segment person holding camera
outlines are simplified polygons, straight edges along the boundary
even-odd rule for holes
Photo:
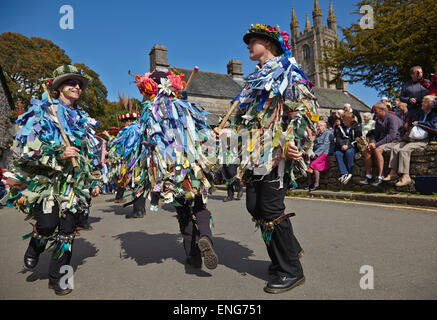
[[[414,118],[415,119],[417,114],[421,109],[422,101],[423,97],[428,94],[428,90],[426,86],[430,81],[423,78],[423,71],[421,66],[415,66],[410,69],[410,74],[411,80],[407,81],[404,85],[401,92],[400,97],[401,102],[407,103],[408,112],[407,116],[410,127]]]

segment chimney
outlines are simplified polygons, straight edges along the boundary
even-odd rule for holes
[[[232,60],[228,62],[227,67],[227,74],[231,76],[233,80],[242,85],[244,82],[243,74],[242,69],[242,62],[238,60]]]
[[[348,91],[347,84],[347,80],[345,80],[341,78],[336,84],[336,88],[337,90]]]
[[[167,49],[165,46],[156,44],[151,50],[149,54],[150,58],[150,72],[153,72],[155,69],[159,71],[167,71],[169,66],[168,62],[167,61]]]

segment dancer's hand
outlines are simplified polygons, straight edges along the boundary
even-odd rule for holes
[[[289,160],[298,160],[302,159],[302,152],[299,152],[299,151],[294,142],[295,141],[291,141],[288,143],[288,147],[286,151],[286,159]]]
[[[98,196],[100,192],[100,188],[99,186],[95,186],[95,187],[92,192],[92,196],[95,197],[97,197]]]
[[[66,147],[62,155],[61,159],[63,160],[76,157],[79,155],[79,149],[75,147]]]

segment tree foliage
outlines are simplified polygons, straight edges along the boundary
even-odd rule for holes
[[[422,66],[425,77],[429,77],[430,73],[434,72],[434,66],[437,61],[437,6],[435,0],[367,0],[356,3],[357,11],[352,12],[361,16],[359,11],[362,5],[370,5],[373,9],[374,29],[362,29],[359,23],[353,24],[347,28],[341,28],[344,38],[333,47],[324,46],[325,57],[321,62],[325,67],[337,70],[338,74],[334,82],[343,77],[352,83],[361,81],[366,86],[375,88],[382,95],[396,96],[401,87],[409,78],[409,69],[413,66],[418,65]]]
[[[51,78],[54,70],[61,65],[66,64],[72,64],[71,60],[65,51],[49,40],[36,37],[29,38],[19,33],[5,32],[0,35],[0,64],[2,67],[10,90],[14,101],[22,100],[26,108],[30,103],[31,98],[40,98],[43,92],[41,85],[41,79]],[[76,63],[73,65],[82,70],[92,78],[80,99],[79,104],[93,117],[102,122],[98,130],[101,131],[109,128],[112,126],[121,126],[117,118],[121,113],[126,112],[120,102],[111,102],[107,100],[108,91],[100,79],[98,73],[82,63]]]
[[[31,98],[41,96],[42,92],[40,78],[50,78],[54,69],[59,66],[65,63],[70,64],[71,60],[62,49],[49,40],[34,37],[28,38],[18,33],[8,32],[0,34],[0,64],[2,67],[12,96],[14,101],[21,100],[28,106]]]

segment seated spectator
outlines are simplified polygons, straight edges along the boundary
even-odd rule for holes
[[[332,110],[330,110],[330,114],[327,121],[328,123],[329,128],[333,128],[335,121],[337,118],[336,112]]]
[[[410,69],[410,75],[411,79],[405,83],[402,89],[400,94],[400,98],[401,102],[407,103],[409,123],[410,126],[413,118],[414,119],[416,113],[420,111],[423,97],[429,93],[427,87],[430,80],[423,79],[423,72],[421,66],[415,66]]]
[[[381,102],[385,104],[386,105],[389,112],[394,113],[392,106],[388,100],[388,98],[386,97],[382,97]]]
[[[352,112],[355,116],[356,118],[358,123],[360,124],[362,123],[362,119],[360,113],[357,111],[353,109],[352,109],[350,104],[346,103],[345,105],[344,103],[344,112]]]
[[[393,112],[394,110],[395,114],[398,114],[399,112],[399,103],[401,102],[399,98],[395,98],[393,101]]]
[[[320,172],[324,171],[330,168],[329,163],[327,159],[328,154],[332,154],[333,148],[333,136],[331,132],[327,128],[327,123],[323,120],[317,122],[316,129],[317,127],[317,133],[313,148],[314,153],[311,158],[312,160],[309,165],[308,180],[308,190],[313,191],[319,189],[320,176]],[[312,173],[314,173],[315,180],[313,185],[312,180]]]
[[[369,112],[368,112],[363,115],[363,116],[362,131],[362,135],[365,136],[366,136],[368,132],[375,129],[375,122],[372,118],[372,114]]]
[[[398,143],[391,149],[389,167],[390,171],[384,181],[388,181],[396,179],[398,173],[402,175],[399,180],[395,185],[399,187],[407,185],[411,183],[411,179],[409,175],[410,161],[412,151],[424,147],[428,142],[431,135],[427,134],[410,142],[402,142]],[[437,97],[429,95],[423,98],[421,111],[416,116],[413,122],[413,126],[421,127],[419,125],[433,129],[437,129],[437,110],[432,109],[432,103]]]
[[[354,156],[356,152],[356,138],[362,136],[362,130],[360,124],[356,121],[356,117],[350,112],[345,112],[343,119],[343,124],[337,127],[335,134],[335,155],[340,174],[339,181],[344,184],[348,183],[352,177],[352,171],[354,163]]]
[[[371,184],[374,186],[379,186],[384,179],[383,172],[384,159],[382,155],[384,151],[389,151],[394,145],[400,141],[401,135],[401,131],[403,124],[400,118],[388,112],[386,105],[381,102],[377,102],[374,107],[375,113],[377,117],[374,134],[369,144],[363,153],[366,171],[366,175],[365,179],[360,181],[360,183],[366,185]],[[375,157],[377,163],[378,175],[372,183],[373,178],[372,173],[372,157]]]
[[[408,113],[407,104],[403,102],[400,102],[398,105],[399,112],[398,110],[397,116],[402,120],[404,132],[407,132],[408,130],[408,121],[407,117]]]

